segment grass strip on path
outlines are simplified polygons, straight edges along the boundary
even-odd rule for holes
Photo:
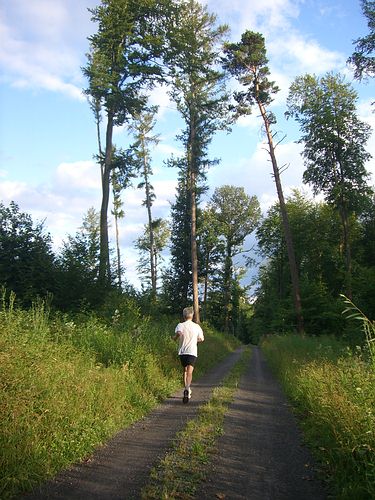
[[[215,448],[216,441],[223,432],[223,424],[225,415],[233,399],[241,377],[248,365],[251,351],[248,347],[243,353],[240,360],[236,363],[229,373],[223,380],[221,385],[213,390],[213,394],[209,402],[199,408],[197,417],[189,421],[185,429],[178,433],[172,449],[151,472],[149,483],[142,490],[142,499],[172,499],[176,498],[187,499],[194,498],[194,494],[200,482],[205,478],[210,457]]]

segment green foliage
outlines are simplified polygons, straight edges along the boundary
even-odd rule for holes
[[[267,337],[262,344],[267,359],[282,382],[284,388],[296,407],[301,420],[306,439],[320,463],[323,472],[331,484],[335,498],[346,499],[367,499],[375,497],[375,373],[361,357],[330,337],[314,338],[305,338],[290,335]]]
[[[224,46],[224,67],[245,87],[245,91],[236,92],[234,95],[236,102],[235,111],[235,115],[238,116],[251,113],[251,109],[254,104],[260,103],[265,106],[269,105],[273,99],[273,94],[277,93],[279,90],[275,83],[269,80],[270,71],[267,65],[268,61],[266,53],[265,41],[262,34],[250,31],[245,31],[241,37],[241,42],[237,43],[226,43]]]
[[[7,297],[4,291],[0,320],[0,388],[2,395],[0,407],[0,465],[1,471],[0,498],[11,498],[54,475],[61,469],[88,456],[98,445],[104,442],[118,430],[140,418],[180,385],[181,373],[175,344],[170,337],[178,320],[144,317],[134,300],[116,295],[102,307],[106,321],[88,313],[72,316],[51,313],[47,304],[39,301],[28,311],[14,308],[14,293]],[[236,343],[205,327],[206,340],[201,347],[199,374],[210,368],[235,347]]]
[[[8,208],[0,202],[0,284],[17,293],[18,300],[29,306],[34,298],[54,292],[56,288],[55,277],[55,259],[53,254],[50,235],[45,232],[43,222],[35,224],[30,215],[21,212],[17,204],[12,201]]]
[[[303,134],[300,141],[304,144],[303,154],[305,162],[304,182],[311,184],[315,193],[322,192],[328,202],[341,209],[359,212],[363,206],[363,199],[371,193],[366,182],[369,176],[364,165],[371,156],[365,149],[371,130],[369,125],[359,120],[356,110],[357,95],[351,85],[339,74],[329,73],[320,78],[313,75],[305,75],[297,78],[290,88],[288,99],[288,110],[287,115],[294,117],[300,125]]]
[[[143,234],[136,240],[136,247],[140,253],[140,257],[138,262],[137,270],[139,274],[144,280],[147,284],[148,286],[152,285],[152,276],[150,260],[153,259],[155,278],[156,285],[161,263],[163,259],[162,252],[167,245],[170,235],[170,228],[168,222],[160,218],[158,218],[153,220],[151,224],[152,228],[152,245],[151,242],[150,229],[148,224],[145,225]]]
[[[299,235],[295,243],[295,252],[299,270],[302,301],[306,333],[314,335],[333,334],[346,337],[350,344],[361,343],[361,336],[358,330],[348,329],[342,317],[342,302],[339,296],[345,288],[345,262],[340,234],[340,219],[333,207],[327,204],[311,201],[296,191],[287,201],[287,206],[290,223],[293,233]],[[253,320],[257,336],[262,333],[281,333],[293,330],[294,324],[292,309],[291,290],[287,265],[287,253],[282,231],[279,208],[276,204],[269,211],[257,230],[258,243],[262,254],[266,259],[266,263],[262,266],[258,276],[257,300],[254,305],[255,314]],[[374,287],[372,277],[375,271],[374,267],[369,265],[371,258],[367,258],[373,245],[366,236],[372,234],[373,215],[371,209],[365,218],[358,219],[353,215],[350,219],[352,231],[353,261],[353,297],[368,316],[374,312],[373,299]]]
[[[174,202],[171,206],[171,229],[170,244],[171,262],[169,268],[163,274],[163,301],[171,313],[176,313],[183,309],[186,305],[191,294],[191,264],[190,223],[191,201],[189,194],[186,163],[180,160],[169,161],[168,165],[178,166],[179,170],[179,179],[176,197]]]
[[[171,98],[176,102],[177,108],[186,124],[186,128],[182,133],[180,137],[186,149],[186,157],[189,171],[193,171],[198,175],[204,175],[204,169],[212,163],[208,158],[207,148],[212,139],[214,132],[224,127],[226,123],[226,105],[227,96],[224,90],[224,75],[218,65],[222,41],[228,30],[226,25],[217,25],[217,19],[215,15],[208,12],[207,7],[194,0],[183,0],[177,4],[175,14],[170,17],[168,25],[169,35],[168,46],[165,56],[165,61],[168,66],[169,74],[171,81]]]
[[[367,347],[372,365],[375,371],[375,321],[371,321],[350,299],[343,295],[342,296],[347,307],[343,312],[344,315],[346,315],[347,319],[354,319],[361,322],[367,345]]]
[[[102,290],[98,283],[99,271],[99,215],[94,208],[90,208],[83,219],[82,225],[74,237],[70,235],[65,243],[64,241],[58,260],[58,292],[55,299],[56,305],[63,310],[77,310],[85,303],[90,306],[94,306],[98,304],[102,298]]]
[[[354,66],[355,72],[355,78],[360,80],[363,78],[375,76],[375,59],[374,55],[375,47],[375,4],[374,0],[361,0],[361,2],[363,13],[367,20],[369,30],[369,34],[363,37],[358,38],[355,42],[355,50],[351,57],[347,61]]]
[[[215,298],[209,306],[209,316],[216,326],[222,328],[227,332],[237,333],[236,328],[239,317],[239,300],[245,296],[245,290],[239,285],[245,270],[234,267],[234,257],[243,253],[243,244],[246,237],[253,232],[260,218],[260,212],[259,203],[256,197],[247,195],[242,187],[225,185],[215,189],[208,205],[208,209],[203,214],[208,215],[217,239],[216,246],[217,248],[221,239],[222,251],[222,258],[221,267],[215,277],[211,276],[214,285],[207,293],[208,299]]]

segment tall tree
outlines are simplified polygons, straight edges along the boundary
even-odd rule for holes
[[[254,196],[251,197],[245,193],[244,188],[227,185],[215,189],[209,204],[212,211],[217,222],[215,226],[218,230],[218,234],[224,238],[225,244],[223,292],[224,298],[224,325],[226,333],[229,329],[230,313],[230,306],[233,297],[231,295],[233,276],[233,260],[235,256],[243,253],[243,244],[246,237],[253,232],[260,218],[260,209],[258,199]]]
[[[116,255],[117,265],[117,283],[120,290],[122,289],[122,275],[121,254],[120,247],[119,224],[119,219],[122,219],[125,215],[123,208],[123,202],[121,198],[121,192],[123,188],[119,181],[118,173],[113,169],[111,177],[112,186],[113,204],[112,215],[114,216],[115,224]]]
[[[169,31],[170,35],[166,61],[169,67],[171,88],[170,95],[175,102],[186,126],[180,137],[184,145],[188,178],[188,189],[190,200],[190,226],[193,304],[196,322],[200,322],[198,290],[197,214],[198,193],[197,189],[200,179],[204,177],[206,168],[212,164],[208,157],[208,146],[216,130],[222,129],[226,98],[223,86],[223,73],[218,70],[219,53],[223,37],[227,31],[227,26],[217,26],[215,15],[209,13],[206,6],[202,6],[197,0],[181,0],[175,13],[170,19]]]
[[[163,39],[160,23],[167,1],[145,0],[103,0],[99,6],[90,10],[93,22],[97,23],[99,31],[90,37],[90,52],[87,56],[88,62],[83,70],[89,84],[85,92],[89,96],[97,124],[102,187],[102,199],[100,215],[100,268],[99,279],[102,284],[110,283],[110,268],[108,226],[108,210],[110,191],[110,178],[113,167],[113,130],[115,125],[119,126],[128,122],[132,115],[144,107],[146,98],[142,95],[143,88],[152,86],[155,78],[161,74],[160,63],[156,60],[161,54]],[[104,149],[102,149],[100,135],[101,114],[106,116]]]
[[[189,195],[186,163],[185,158],[177,159],[172,158],[167,162],[170,167],[178,168],[179,172],[179,178],[175,202],[171,206],[171,244],[170,248],[171,256],[171,260],[169,268],[164,272],[163,279],[163,285],[165,302],[173,307],[173,312],[177,312],[186,306],[187,302],[191,300],[191,255],[190,232],[190,203],[191,199]]]
[[[374,56],[375,48],[375,0],[361,0],[361,4],[363,13],[367,19],[369,30],[369,34],[363,37],[358,38],[355,42],[355,50],[351,57],[347,61],[354,66],[355,72],[355,77],[360,80],[366,77],[375,77],[375,54]]]
[[[150,153],[150,147],[159,143],[158,136],[154,136],[150,135],[155,125],[155,114],[158,108],[154,107],[149,110],[135,115],[133,121],[130,126],[130,130],[134,135],[136,141],[133,145],[133,150],[136,156],[138,169],[142,177],[142,181],[138,185],[138,189],[145,189],[145,197],[143,204],[147,209],[148,222],[147,227],[148,232],[149,262],[151,281],[152,299],[155,300],[157,292],[157,262],[158,250],[156,245],[154,232],[155,228],[160,228],[160,220],[154,223],[152,215],[152,206],[156,197],[151,182],[152,171]]]
[[[151,232],[147,224],[145,225],[143,234],[136,240],[136,247],[141,253],[137,269],[141,277],[146,277],[151,286],[151,298],[154,303],[156,298],[158,279],[158,273],[162,259],[161,254],[168,242],[170,234],[170,230],[167,221],[160,218],[152,220],[151,224],[154,225]],[[152,233],[152,242],[150,236]]]
[[[202,315],[204,319],[207,319],[207,306],[210,282],[211,283],[221,267],[225,250],[225,244],[222,238],[220,238],[220,232],[218,226],[218,222],[214,211],[212,207],[207,207],[201,212],[200,223],[198,229],[198,245],[201,262],[200,269],[200,274],[203,278],[204,282],[202,309]]]
[[[274,142],[275,134],[272,127],[276,122],[274,114],[267,109],[273,100],[273,95],[279,90],[275,83],[269,80],[270,73],[268,69],[264,37],[259,33],[247,31],[242,35],[240,43],[226,43],[224,65],[238,80],[246,89],[235,94],[236,104],[235,109],[236,115],[250,114],[253,104],[257,105],[263,120],[268,146],[268,152],[271,160],[283,224],[284,234],[287,246],[290,272],[293,289],[293,296],[297,322],[297,329],[301,334],[303,331],[303,320],[298,270],[295,256],[292,233],[290,227],[282,186],[280,172],[278,165],[275,151],[278,144]]]
[[[370,127],[358,118],[356,110],[357,94],[349,83],[339,74],[328,73],[321,78],[311,75],[299,76],[291,86],[287,104],[288,108],[287,115],[295,118],[300,125],[302,135],[300,142],[304,144],[303,155],[306,169],[303,176],[304,182],[311,184],[315,193],[322,192],[329,203],[336,207],[339,212],[342,224],[343,244],[346,263],[346,293],[350,298],[352,294],[352,263],[350,237],[350,213],[360,212],[370,193],[367,181],[369,175],[365,168],[365,163],[371,156],[365,149],[366,143],[370,135]]]

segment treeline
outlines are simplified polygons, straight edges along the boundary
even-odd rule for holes
[[[359,324],[348,322],[342,314],[344,307],[343,298],[339,295],[344,293],[346,284],[346,265],[343,244],[341,219],[337,211],[330,203],[313,201],[297,191],[286,202],[292,230],[295,235],[295,249],[300,277],[302,303],[306,333],[314,335],[334,334],[340,337],[345,336],[347,341],[361,343],[365,340]],[[257,300],[254,305],[254,315],[251,321],[252,334],[255,338],[268,333],[283,333],[293,331],[295,324],[285,242],[283,236],[278,204],[270,209],[257,230],[258,245],[265,260],[259,271]],[[370,319],[375,317],[375,210],[374,200],[369,197],[367,207],[358,215],[352,214],[350,218],[352,259],[352,299]]]
[[[69,236],[57,256],[52,250],[50,237],[14,204],[1,207],[3,223],[1,230],[2,259],[0,281],[27,304],[37,295],[52,293],[57,307],[62,309],[97,308],[121,294],[129,295],[148,311],[176,312],[188,302],[193,302],[196,322],[207,318],[217,327],[249,340],[271,331],[295,330],[315,334],[341,331],[339,296],[343,292],[371,315],[374,229],[373,194],[365,166],[370,157],[366,150],[371,128],[359,119],[356,107],[357,94],[342,75],[329,73],[320,78],[313,75],[301,75],[291,84],[285,114],[300,125],[305,171],[303,180],[325,199],[320,205],[297,194],[285,201],[281,179],[283,167],[278,165],[276,119],[271,107],[279,87],[270,79],[264,36],[247,30],[238,43],[228,43],[228,26],[217,24],[216,16],[195,0],[102,0],[99,6],[90,11],[98,31],[89,38],[90,50],[84,71],[88,84],[85,90],[96,122],[98,143],[97,159],[102,183],[102,201],[99,213],[89,210],[77,235]],[[237,186],[222,186],[216,189],[206,206],[201,203],[208,188],[206,170],[218,161],[209,157],[209,145],[217,130],[228,130],[238,117],[252,113],[255,108],[260,113],[279,203],[261,220],[258,200]],[[153,134],[158,108],[149,104],[150,91],[157,85],[164,85],[184,124],[178,137],[184,154],[168,159],[167,166],[177,169],[179,182],[170,222],[155,218],[153,211],[155,193],[152,184],[152,145],[160,140]],[[148,221],[137,242],[140,255],[141,293],[128,286],[122,264],[119,242],[119,222],[126,210],[123,192],[136,177],[145,194],[144,202]],[[260,254],[267,258],[259,273],[257,290],[251,300],[242,279],[253,259],[243,259],[244,265],[239,268],[237,256],[245,253],[244,241],[256,228]],[[372,58],[368,57],[373,33],[373,3],[363,0],[363,11],[369,21],[370,35],[357,41],[357,49],[349,61],[355,65],[357,77],[373,76]],[[114,126],[123,126],[135,140],[125,149],[117,147],[113,141]],[[115,248],[111,252],[108,230],[111,198],[116,238]],[[169,243],[171,259],[166,270],[160,268],[162,253]],[[235,78],[237,91],[231,92],[230,78]]]

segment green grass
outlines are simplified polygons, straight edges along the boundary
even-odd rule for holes
[[[229,406],[232,401],[241,376],[248,365],[251,350],[246,350],[219,387],[215,388],[210,401],[199,409],[197,417],[189,421],[185,429],[178,434],[173,447],[153,470],[151,474],[149,484],[142,490],[142,499],[173,499],[177,498],[188,499],[194,498],[197,487],[206,476],[207,468],[217,440],[223,431],[224,418]]]
[[[301,418],[305,436],[319,462],[336,498],[350,500],[370,499],[375,498],[375,373],[359,348],[355,354],[331,337],[313,338],[303,338],[293,335],[268,337],[263,343],[262,347],[271,366],[280,379],[287,393],[294,403]]]
[[[134,324],[118,321],[106,324],[93,316],[73,320],[64,316],[52,316],[42,302],[28,311],[15,310],[12,305],[3,305],[0,317],[0,496],[5,499],[14,497],[52,476],[68,465],[83,459],[118,430],[129,425],[149,411],[161,400],[181,385],[180,368],[176,353],[177,347],[170,337],[178,320],[153,321],[138,314]],[[229,353],[237,345],[234,341],[206,328],[206,345],[202,344],[200,367],[201,374]]]

